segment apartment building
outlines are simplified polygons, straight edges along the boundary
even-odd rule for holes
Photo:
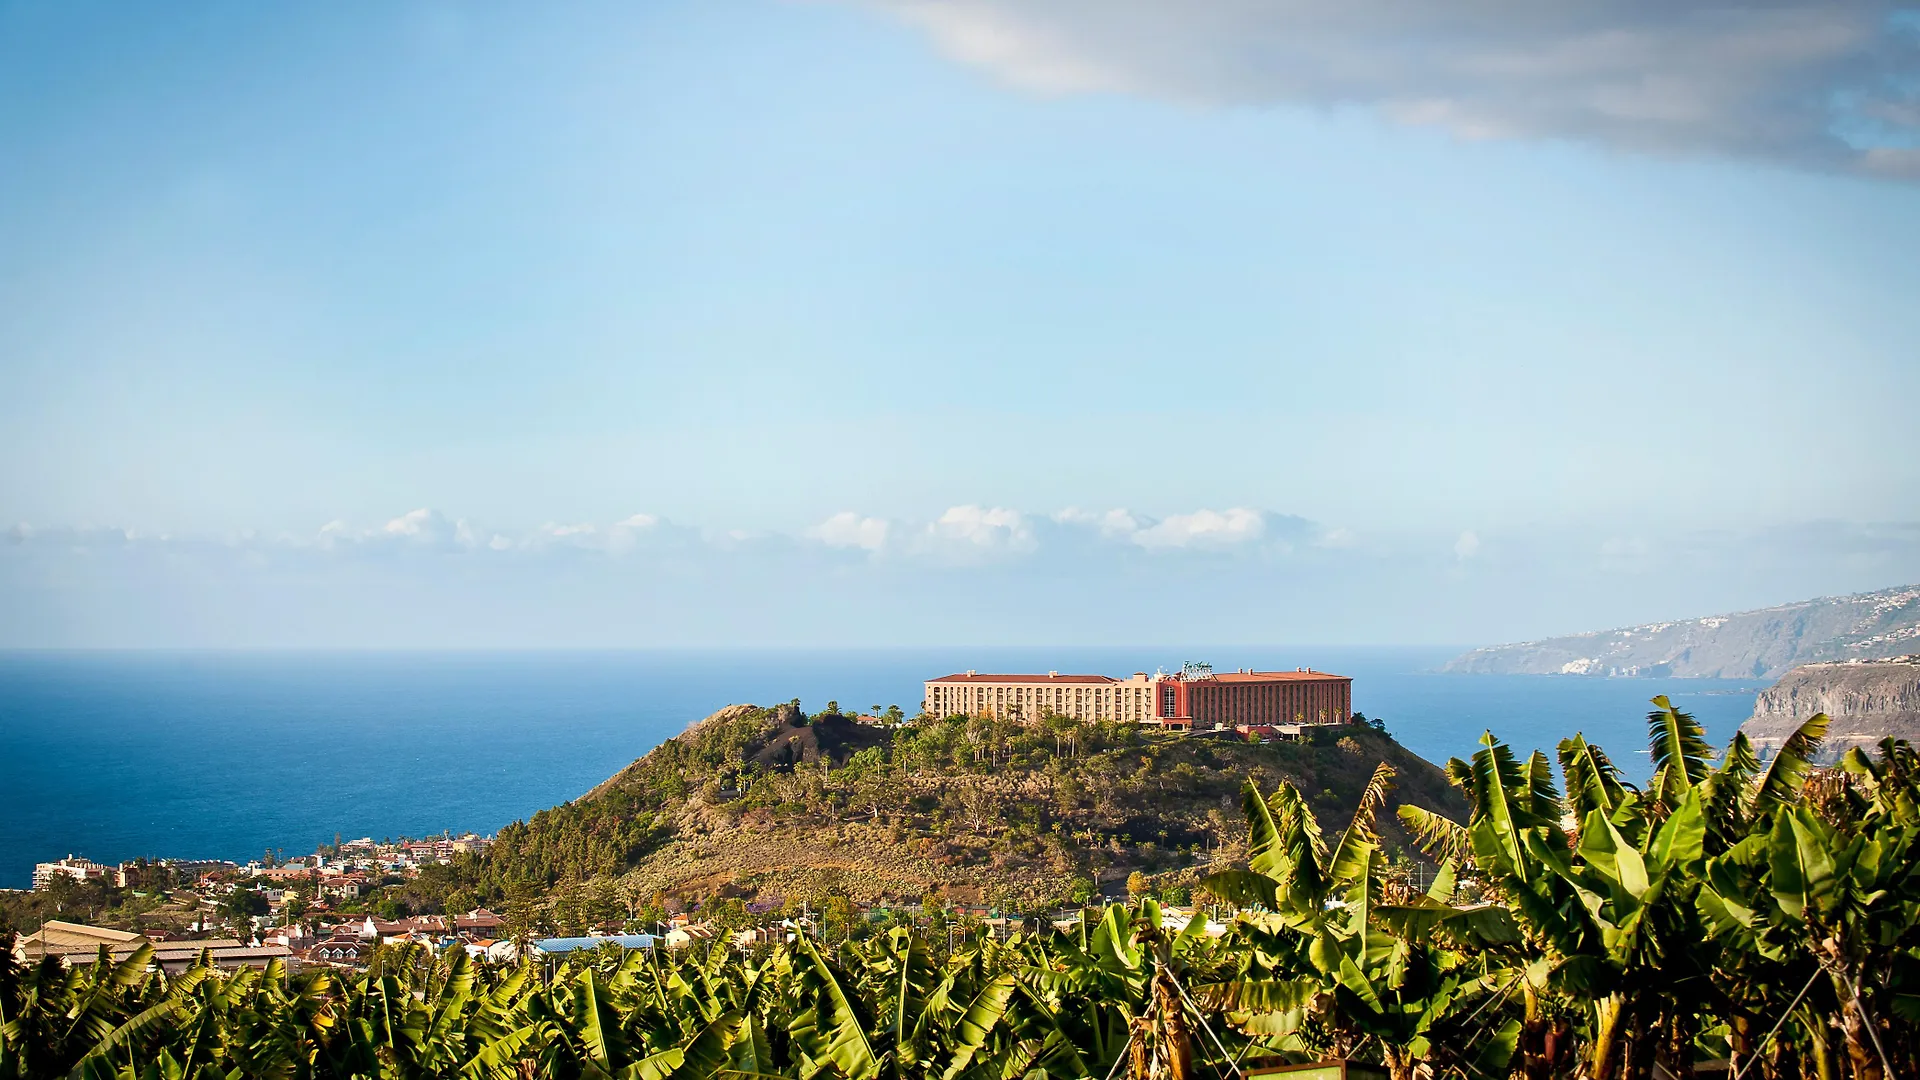
[[[78,882],[95,881],[113,882],[115,878],[115,869],[71,854],[63,859],[35,864],[33,875],[33,890],[44,890],[57,878],[65,876]]]

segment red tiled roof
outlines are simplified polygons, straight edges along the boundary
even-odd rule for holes
[[[1314,671],[1270,671],[1266,672],[1215,672],[1211,681],[1231,683],[1257,683],[1313,681],[1352,681],[1349,677]],[[1196,680],[1203,683],[1208,680]]]
[[[967,683],[1096,684],[1103,685],[1119,683],[1125,681],[1102,675],[995,674],[967,674],[961,673],[929,680],[935,683]]]
[[[1101,675],[992,674],[968,674],[960,673],[929,680],[933,683],[979,684],[983,683],[1116,685],[1127,680]],[[1351,681],[1349,677],[1314,671],[1268,671],[1234,672],[1215,672],[1210,679],[1215,682],[1239,683]],[[1196,683],[1210,680],[1197,678]]]

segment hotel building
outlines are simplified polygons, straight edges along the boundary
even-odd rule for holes
[[[933,716],[974,715],[1036,720],[1050,714],[1085,720],[1152,721],[1155,678],[1139,672],[1124,680],[1101,675],[1023,674],[982,674],[970,671],[927,681],[924,709]]]
[[[1209,730],[1226,727],[1284,727],[1347,722],[1351,715],[1351,678],[1302,668],[1294,671],[1256,671],[1248,669],[1216,673],[1207,664],[1186,664],[1179,673],[1136,674],[1124,680],[1101,675],[982,674],[974,670],[927,681],[923,709],[933,716],[977,715],[1030,721],[1054,714],[1081,720],[1105,720],[1155,724],[1178,730]]]

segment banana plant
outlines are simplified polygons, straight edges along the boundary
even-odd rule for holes
[[[1561,1003],[1580,1003],[1584,1016],[1584,1072],[1595,1080],[1649,1075],[1656,1057],[1689,1069],[1712,959],[1692,899],[1705,848],[1701,788],[1711,773],[1704,733],[1692,717],[1658,697],[1647,721],[1656,773],[1646,795],[1623,782],[1602,749],[1577,736],[1560,743],[1559,756],[1569,795],[1559,796],[1546,755],[1535,751],[1524,764],[1488,732],[1471,762],[1451,762],[1449,770],[1467,793],[1472,812],[1463,837],[1418,812],[1401,815],[1437,856],[1455,856],[1466,846],[1466,865],[1510,913],[1523,946],[1510,959],[1525,970],[1527,1024],[1544,1024]],[[1537,1030],[1527,1038],[1519,1071],[1533,1075],[1546,1071]]]
[[[1447,907],[1453,880],[1450,866],[1421,903],[1381,904],[1384,865],[1374,821],[1392,785],[1393,769],[1384,763],[1376,769],[1347,828],[1330,851],[1323,844],[1304,799],[1288,782],[1266,798],[1250,782],[1243,790],[1243,804],[1249,823],[1249,870],[1218,872],[1203,883],[1209,891],[1244,907],[1234,926],[1250,949],[1250,963],[1237,979],[1207,985],[1203,1000],[1226,1013],[1245,1035],[1279,1036],[1278,1047],[1289,1049],[1322,1049],[1343,1057],[1375,1045],[1394,1080],[1410,1080],[1421,1062],[1434,1056],[1433,1033],[1463,1016],[1462,1006],[1486,994],[1493,985],[1465,954],[1445,944],[1442,930],[1500,940],[1516,938],[1510,923],[1475,912],[1462,914]],[[1304,1032],[1315,1022],[1328,1034],[1323,1048]],[[1504,1030],[1484,1046],[1511,1045],[1511,1030]]]
[[[1746,961],[1744,975],[1770,969],[1774,985],[1791,981],[1779,976],[1813,967],[1808,989],[1824,974],[1830,1001],[1837,1009],[1849,1072],[1859,1080],[1908,1075],[1915,1066],[1911,1025],[1920,1019],[1920,813],[1916,813],[1910,749],[1889,741],[1881,747],[1881,765],[1854,751],[1814,798],[1808,798],[1807,768],[1795,761],[1756,790],[1754,832],[1706,865],[1699,906],[1716,935]],[[1817,1025],[1803,1034],[1808,1042],[1825,1042]],[[1805,740],[1794,753],[1801,758],[1818,737]]]

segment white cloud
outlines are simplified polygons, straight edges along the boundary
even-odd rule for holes
[[[608,528],[606,546],[609,552],[619,554],[630,551],[647,537],[658,532],[662,526],[661,519],[654,515],[642,513],[635,513]]]
[[[372,550],[383,545],[445,551],[494,551],[562,549],[624,554],[648,539],[676,532],[665,520],[649,514],[635,514],[604,527],[592,522],[547,523],[529,532],[511,534],[485,529],[466,518],[452,519],[430,508],[417,508],[373,528],[360,529],[343,520],[330,521],[320,529],[315,544],[324,551],[349,546]],[[286,542],[299,545],[298,538]]]
[[[1920,580],[1920,523],[1811,522],[1756,532],[1652,532],[1639,523],[1502,533],[1495,544],[1471,532],[1368,533],[1349,549],[1315,543],[1326,531],[1304,520],[1265,511],[1255,540],[1247,511],[1194,511],[1103,538],[1104,512],[1036,518],[1002,506],[954,506],[935,521],[892,522],[878,554],[852,543],[854,557],[791,533],[752,533],[743,538],[632,519],[553,529],[598,546],[529,543],[541,530],[492,532],[470,525],[473,548],[422,544],[426,519],[409,535],[389,536],[384,522],[329,527],[338,545],[274,534],[169,538],[133,529],[48,527],[9,530],[0,544],[0,646],[307,644],[410,645],[860,643],[1241,641],[1495,641],[1763,606],[1768,603]],[[650,556],[612,557],[607,539],[624,526]],[[1184,537],[1189,546],[1148,549],[1135,532],[1152,542]],[[1631,574],[1607,566],[1608,556],[1638,559]],[[857,539],[866,516],[840,517]],[[1295,557],[1269,557],[1284,544]]]
[[[1920,177],[1914,81],[1920,70],[1920,34],[1896,4],[1871,0],[1798,0],[1743,6],[1608,0],[1592,3],[1518,6],[1486,0],[1215,0],[1191,5],[1148,0],[868,0],[927,30],[945,52],[1042,93],[1123,92],[1194,102],[1370,108],[1396,122],[1439,127],[1465,138],[1574,138],[1637,151],[1727,154]]]
[[[830,547],[839,548],[855,548],[873,552],[880,551],[886,546],[891,524],[885,519],[874,517],[864,517],[852,511],[843,511],[806,530],[806,535]]]
[[[1034,533],[1023,515],[1014,510],[999,507],[987,508],[975,505],[949,507],[937,520],[926,527],[922,537],[933,550],[948,552],[1021,552],[1031,550],[1036,546]]]
[[[448,532],[449,524],[443,516],[428,508],[423,507],[408,512],[386,523],[381,531],[388,536],[418,539],[429,539]]]
[[[357,529],[341,519],[330,521],[320,529],[316,541],[321,548],[328,549],[349,545],[370,549],[382,545],[441,550],[461,550],[478,546],[480,539],[466,519],[452,520],[432,508],[422,507],[406,512],[373,529]]]
[[[1261,511],[1245,508],[1232,508],[1224,511],[1203,509],[1187,514],[1172,515],[1150,526],[1135,531],[1130,538],[1133,542],[1150,550],[1181,548],[1215,548],[1236,546],[1260,540],[1266,533],[1266,517]]]
[[[523,540],[521,546],[532,548],[547,547],[557,547],[587,550],[600,550],[603,546],[601,534],[597,527],[590,523],[577,523],[565,524],[549,522],[541,526],[530,536]]]
[[[1070,507],[1053,514],[1053,520],[1061,524],[1082,526],[1095,528],[1101,535],[1111,537],[1130,537],[1142,527],[1142,522],[1125,509],[1112,509],[1099,513],[1083,510],[1076,507]]]

